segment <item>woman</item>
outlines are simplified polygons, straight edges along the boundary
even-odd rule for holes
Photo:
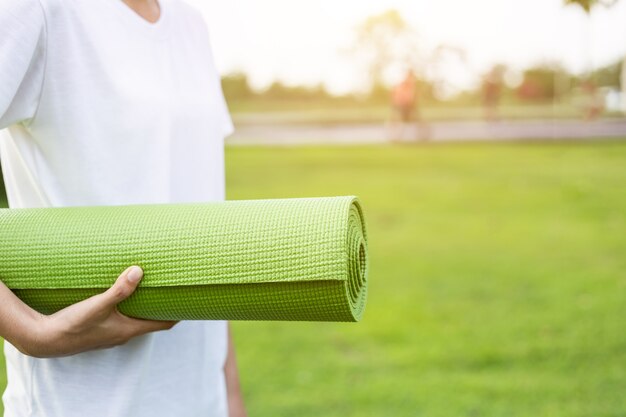
[[[9,203],[12,208],[208,201],[224,199],[223,139],[233,130],[211,54],[206,26],[197,12],[177,0],[4,0],[0,1],[0,128],[7,127],[0,138],[0,149]],[[21,302],[0,281],[0,336],[6,339],[8,385],[3,398],[6,416],[240,416],[244,415],[231,339],[226,322],[162,322],[137,320],[120,315],[115,306],[133,292],[143,274],[139,267],[131,267],[123,272],[109,291],[49,316],[42,316]]]

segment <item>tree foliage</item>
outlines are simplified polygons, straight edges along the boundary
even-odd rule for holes
[[[590,13],[591,9],[596,5],[601,5],[609,7],[617,3],[617,0],[564,0],[565,4],[567,5],[571,4],[578,5],[583,8],[586,13]]]
[[[369,17],[356,27],[356,39],[354,47],[354,53],[365,62],[368,70],[371,85],[383,84],[385,71],[394,64],[401,64],[410,68],[414,67],[417,54],[417,43],[415,31],[397,10],[390,10]]]
[[[230,100],[238,100],[247,99],[255,95],[255,93],[250,86],[248,80],[246,73],[237,72],[228,75],[222,78],[222,88],[225,96]]]
[[[233,73],[222,78],[222,87],[224,94],[228,101],[232,101],[253,99],[274,100],[315,100],[332,98],[331,96],[322,85],[312,86],[291,86],[283,84],[279,81],[275,81],[266,88],[260,91],[255,91],[250,85],[247,75],[244,73]]]
[[[557,65],[539,65],[524,70],[522,83],[517,89],[518,97],[523,100],[551,101],[560,98],[561,95],[565,94],[569,91],[574,80],[572,75],[568,73],[565,69]],[[560,81],[566,84],[564,89],[560,88],[558,84],[556,84]]]

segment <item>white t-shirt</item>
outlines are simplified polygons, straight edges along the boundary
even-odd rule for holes
[[[161,0],[161,17],[157,23],[149,24],[119,0],[0,0],[0,129],[0,152],[9,202],[12,208],[60,206],[207,201],[224,200],[223,140],[233,129],[212,57],[205,23],[197,12],[178,0]],[[6,342],[8,386],[4,394],[5,416],[112,417],[196,416],[219,417],[227,415],[223,367],[227,350],[226,322],[182,322],[172,330],[139,337],[120,347],[55,359],[36,359],[23,355]]]

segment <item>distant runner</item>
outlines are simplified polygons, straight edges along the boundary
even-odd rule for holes
[[[391,100],[392,108],[392,116],[391,141],[402,141],[406,125],[416,123],[416,129],[413,134],[415,139],[427,140],[429,135],[427,125],[421,121],[419,110],[419,95],[415,76],[413,72],[409,70],[406,75],[403,81],[392,90]]]

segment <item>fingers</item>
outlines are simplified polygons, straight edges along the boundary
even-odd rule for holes
[[[136,323],[136,327],[137,335],[153,332],[159,331],[168,330],[174,327],[178,322],[172,321],[163,321],[145,320],[141,320],[135,319]]]
[[[137,319],[126,316],[116,311],[119,319],[121,319],[120,328],[126,329],[125,333],[127,339],[131,339],[131,338],[152,332],[168,330],[174,327],[179,322],[173,321],[167,321],[151,320]]]
[[[132,266],[127,269],[119,276],[114,284],[105,292],[101,296],[102,301],[107,305],[113,307],[129,297],[136,289],[143,276],[143,272],[141,268],[137,266]]]
[[[47,317],[43,327],[41,349],[32,351],[38,356],[45,357],[64,356],[99,348],[116,346],[124,344],[133,338],[147,333],[171,329],[177,323],[172,321],[162,321],[144,320],[127,317],[117,310],[117,305],[129,297],[136,289],[143,276],[142,268],[135,266],[129,268],[123,272],[109,289],[102,293],[67,307]]]

